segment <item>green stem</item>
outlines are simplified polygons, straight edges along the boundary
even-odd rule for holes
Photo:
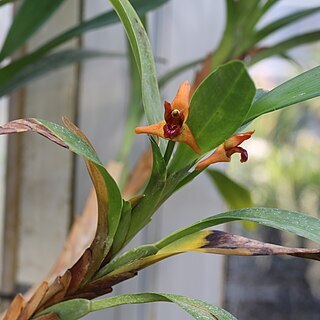
[[[167,166],[167,163],[168,165],[170,159],[175,146],[175,142],[171,140],[169,140],[169,141],[166,148],[164,156],[164,160]]]

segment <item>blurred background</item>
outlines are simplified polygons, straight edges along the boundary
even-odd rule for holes
[[[12,293],[22,290],[41,280],[53,264],[61,249],[73,217],[82,211],[91,186],[83,161],[37,136],[29,135],[0,137],[0,208],[1,292]],[[113,294],[149,291],[189,295],[224,307],[240,319],[320,319],[320,267],[318,263],[285,257],[226,257],[189,253],[163,262],[139,273],[139,276],[116,287]],[[90,139],[101,159],[106,163],[117,158],[125,129],[130,86],[126,54],[127,44],[122,25],[117,24],[85,34],[79,39],[68,42],[64,48],[83,48],[115,53],[115,57],[93,59],[57,70],[36,80],[0,99],[0,122],[5,124],[10,119],[31,116],[61,123],[61,116],[65,115],[74,120]],[[301,106],[263,116],[249,126],[256,131],[254,137],[244,145],[249,153],[249,161],[242,165],[235,156],[233,162],[220,168],[250,191],[254,206],[277,207],[319,216],[320,204],[319,192],[320,122],[319,100],[313,100]],[[225,23],[225,2],[221,0],[172,0],[147,15],[147,25],[157,63],[158,74],[162,75],[176,66],[205,57],[218,45]],[[177,229],[203,218],[229,209],[207,175],[201,175],[198,179],[176,194],[162,206],[150,225],[137,236],[132,246],[156,241]],[[261,61],[249,69],[257,88],[269,89],[320,63],[320,41],[288,51],[291,58],[274,57]],[[30,52],[46,39],[80,22],[111,8],[106,0],[67,0],[49,20],[28,42],[20,51]],[[89,315],[88,319],[177,319],[188,319],[188,315],[174,307],[161,304],[123,307]],[[291,246],[312,246],[299,238],[273,230],[233,223],[227,230],[261,240]],[[320,28],[320,14],[316,13],[271,35],[260,45],[268,46],[294,35]],[[320,0],[281,0],[263,18],[261,25],[303,8],[320,6]],[[186,79],[192,81],[199,65],[174,78],[161,92],[163,99],[172,100],[179,84]],[[12,19],[14,9],[12,3],[0,7],[0,46],[4,40]],[[138,137],[129,164],[134,164],[139,154],[147,146],[147,139]]]

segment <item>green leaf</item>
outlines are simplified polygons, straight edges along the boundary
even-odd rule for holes
[[[110,0],[110,1],[122,22],[125,29],[132,48],[133,53],[140,73],[143,105],[144,105],[146,116],[149,124],[161,121],[163,117],[163,108],[161,107],[161,103],[157,79],[155,66],[152,49],[146,32],[137,14],[128,0]]]
[[[273,5],[278,4],[276,3],[280,1],[278,0],[267,0],[263,6],[262,9],[262,14],[265,14]]]
[[[130,228],[127,235],[126,244],[147,224],[151,221],[151,217],[161,204],[163,199],[163,192],[166,185],[167,173],[166,164],[163,158],[160,150],[156,142],[152,139],[150,139],[152,148],[153,158],[153,166],[151,176],[147,186],[143,194],[145,195],[132,211],[132,218]]]
[[[107,26],[119,21],[116,13],[112,10],[95,17],[89,20],[85,21],[53,38],[33,52],[11,63],[0,70],[0,90],[9,81],[19,72],[47,54],[51,50],[57,47],[71,39],[91,30],[97,29],[102,27]],[[139,14],[145,14],[149,10],[153,9],[167,2],[169,0],[156,0],[151,2],[147,0],[133,0],[132,3]]]
[[[55,312],[62,320],[76,320],[93,311],[96,311],[114,307],[126,304],[137,304],[155,302],[170,302],[176,304],[193,317],[198,320],[217,320],[215,319],[224,320],[237,320],[231,314],[221,308],[196,299],[179,295],[160,293],[140,293],[136,294],[127,294],[104,299],[91,301],[83,299],[75,299],[63,302],[50,307],[39,313],[35,316],[39,316],[51,312]]]
[[[62,4],[63,0],[25,0],[22,4],[10,28],[7,36],[4,43],[2,50],[0,54],[0,61],[14,52],[34,34],[47,20],[58,8]]]
[[[0,6],[3,6],[4,5],[12,2],[16,0],[0,0]]]
[[[206,171],[212,180],[217,188],[217,189],[230,209],[240,209],[252,206],[252,202],[251,195],[248,189],[231,179],[226,175],[220,171],[211,169]]]
[[[153,256],[145,258],[138,262],[138,268],[134,269],[128,269],[128,271],[138,270],[171,256],[191,251],[204,253],[230,255],[246,256],[261,255],[289,255],[301,257],[308,259],[320,260],[320,249],[315,249],[297,248],[287,247],[271,244],[232,234],[218,230],[202,230],[183,237],[171,243],[160,250]]]
[[[112,256],[115,256],[122,248],[125,242],[130,225],[131,221],[131,217],[132,209],[131,203],[128,201],[124,201],[123,204],[120,221],[115,235],[112,247]]]
[[[154,245],[150,245],[144,245],[131,250],[125,253],[120,256],[116,257],[112,260],[106,265],[98,271],[94,278],[97,279],[101,278],[117,269],[118,273],[122,273],[128,271],[126,270],[132,271],[132,265],[137,263],[142,259],[147,257],[154,256],[158,252],[158,248]]]
[[[243,64],[238,61],[234,61],[220,67],[209,75],[200,85],[194,94],[190,103],[190,113],[187,122],[202,152],[203,153],[208,152],[222,143],[239,129],[245,118],[251,105],[255,92],[255,87]],[[179,144],[178,148],[173,157],[170,167],[170,171],[178,171],[199,157],[189,147],[183,144]]]
[[[280,19],[274,21],[257,31],[254,37],[254,43],[256,43],[260,41],[272,33],[282,28],[300,20],[301,19],[306,17],[312,14],[317,13],[320,9],[320,7],[313,7],[315,8],[310,8],[303,10],[301,10],[280,18]]]
[[[8,94],[12,91],[29,82],[48,73],[64,67],[71,64],[81,62],[86,59],[100,58],[111,57],[117,57],[121,56],[120,54],[86,50],[80,49],[73,49],[69,50],[66,50],[51,54],[37,60],[33,63],[28,64],[19,72],[15,74],[6,81],[0,88],[0,97]]]
[[[289,232],[316,242],[320,243],[320,219],[296,212],[271,208],[247,208],[245,209],[237,210],[219,214],[200,221],[188,227],[181,229],[169,236],[154,244],[159,248],[163,248],[184,236],[189,235],[206,228],[225,223],[240,220],[251,221],[263,225],[284,231]]]
[[[260,61],[260,60],[268,58],[268,57],[281,54],[294,47],[308,43],[314,42],[320,40],[320,31],[314,31],[308,33],[302,34],[273,45],[269,47],[262,50],[253,56],[249,62],[249,65],[252,65]]]
[[[253,120],[263,114],[275,111],[292,105],[301,102],[311,99],[320,95],[320,66],[319,66],[307,71],[284,83],[265,94],[255,101],[252,106],[244,122],[244,124],[249,122]]]

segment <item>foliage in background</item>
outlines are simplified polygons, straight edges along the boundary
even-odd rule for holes
[[[138,271],[171,256],[190,251],[230,255],[261,255],[284,254],[310,259],[320,260],[320,250],[282,247],[207,228],[227,222],[241,220],[250,221],[295,234],[320,243],[320,222],[318,218],[295,212],[276,209],[252,208],[232,211],[213,216],[182,229],[153,244],[147,244],[119,255],[120,250],[144,227],[150,222],[153,214],[172,194],[206,170],[207,165],[201,165],[208,152],[214,151],[215,162],[230,161],[232,153],[240,152],[245,162],[245,151],[240,145],[243,140],[240,131],[251,122],[262,115],[305,101],[320,95],[320,66],[316,67],[290,80],[268,92],[256,89],[245,67],[273,55],[281,55],[286,58],[288,50],[299,45],[318,40],[320,36],[320,31],[299,35],[267,48],[259,46],[262,40],[274,32],[319,10],[319,8],[303,10],[272,22],[266,26],[257,28],[258,21],[279,1],[244,1],[226,0],[227,20],[223,37],[218,47],[204,59],[191,87],[192,98],[183,109],[180,104],[163,117],[164,111],[160,100],[159,87],[181,72],[199,63],[195,61],[171,71],[158,82],[153,54],[146,31],[136,12],[142,15],[168,1],[131,1],[133,6],[126,0],[110,0],[114,10],[82,23],[49,41],[36,50],[10,62],[0,69],[0,95],[7,94],[32,79],[59,66],[108,53],[84,51],[80,49],[52,53],[53,49],[66,41],[87,31],[117,22],[118,15],[126,31],[131,48],[129,52],[132,84],[129,124],[129,128],[136,127],[142,118],[141,103],[149,125],[171,125],[170,130],[176,131],[169,141],[150,135],[150,143],[152,151],[152,168],[149,176],[135,175],[140,170],[139,163],[130,177],[123,176],[119,185],[100,161],[93,147],[83,133],[68,120],[64,119],[65,127],[40,119],[22,119],[11,121],[0,128],[0,134],[8,134],[33,131],[83,157],[96,192],[98,205],[98,224],[88,248],[80,248],[81,256],[66,264],[64,270],[50,275],[53,281],[43,281],[29,298],[15,297],[4,319],[77,319],[90,312],[123,304],[142,303],[159,301],[173,302],[197,319],[236,319],[226,311],[195,299],[167,294],[148,293],[127,295],[93,301],[91,299],[112,291],[113,286],[136,275]],[[17,14],[0,53],[1,61],[18,50],[63,2],[25,0]],[[250,196],[246,190],[217,171],[207,171],[233,209],[251,205]],[[119,160],[125,163],[133,140],[131,135],[126,133],[123,148],[119,152]],[[190,142],[182,137],[189,127],[200,149],[196,153],[187,145],[175,141]],[[150,161],[149,153],[142,157],[140,164]],[[242,196],[235,198],[229,190],[234,190]],[[180,122],[174,122],[171,118],[178,117]],[[79,230],[74,237],[81,237]],[[128,192],[128,185],[134,186]],[[31,14],[35,9],[38,15]]]

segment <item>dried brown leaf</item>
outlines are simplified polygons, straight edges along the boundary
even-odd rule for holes
[[[200,248],[193,251],[199,251],[218,254],[229,255],[251,256],[264,255],[291,255],[316,260],[320,260],[320,249],[294,248],[287,247],[266,243],[240,236],[231,234],[217,230],[213,230],[206,236],[205,240],[208,242]]]
[[[63,276],[59,276],[49,288],[47,292],[47,296],[45,297],[37,310],[37,312],[38,312],[52,305],[62,301],[66,295],[68,289],[70,285],[71,279],[71,273],[68,269]]]
[[[85,250],[85,251],[79,260],[73,266],[69,271],[70,271],[71,275],[71,281],[67,291],[67,295],[71,295],[78,290],[78,289],[83,281],[84,278],[87,274],[92,262],[92,253],[90,249],[89,248]]]
[[[37,309],[41,302],[44,298],[48,290],[48,283],[44,281],[40,285],[31,298],[26,304],[21,313],[19,317],[19,320],[26,320],[30,319]]]
[[[31,118],[28,118],[24,119],[20,119],[8,122],[8,123],[2,126],[0,126],[0,135],[4,134],[8,134],[25,132],[32,131],[36,132],[52,141],[57,144],[65,148],[69,148],[67,144],[56,135],[52,132],[46,127],[42,124],[36,121],[36,119]]]
[[[6,313],[3,318],[3,320],[14,320],[18,319],[24,307],[26,302],[24,298],[23,298],[21,294],[18,294],[13,300],[8,309]]]

